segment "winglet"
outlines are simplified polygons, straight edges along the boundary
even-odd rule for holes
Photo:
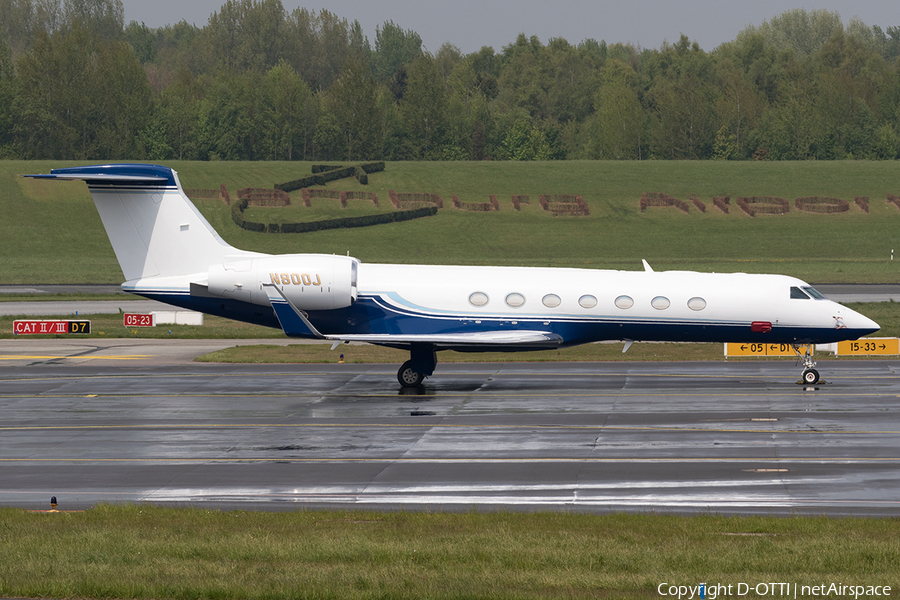
[[[653,270],[649,264],[645,259],[642,259],[642,263],[646,272],[653,272]]]

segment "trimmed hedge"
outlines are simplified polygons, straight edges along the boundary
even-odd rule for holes
[[[437,215],[438,207],[432,206],[409,210],[393,211],[371,215],[297,223],[286,223],[281,225],[280,233],[301,233],[331,229],[342,228],[363,227],[373,225],[407,221],[413,219]]]
[[[588,206],[581,196],[573,195],[539,195],[539,201],[540,205],[543,210],[551,212],[555,216],[567,215],[578,216],[589,216],[590,212]]]
[[[314,175],[309,176],[283,183],[278,183],[274,184],[274,188],[287,192],[295,191],[295,190],[316,185],[316,180]]]
[[[306,187],[310,187],[314,185],[324,186],[327,182],[348,177],[355,177],[361,185],[368,185],[368,174],[385,170],[384,160],[376,162],[362,163],[358,165],[347,167],[340,165],[334,165],[318,164],[312,165],[312,175],[283,183],[276,183],[273,187],[282,191],[289,192]]]
[[[858,197],[858,196],[854,198],[854,201],[858,207],[864,211],[865,213],[869,213],[868,197]]]
[[[244,198],[231,205],[232,219],[238,227],[248,231],[274,233],[301,233],[340,228],[362,227],[366,226],[404,221],[436,215],[438,211],[436,206],[423,207],[410,210],[394,211],[370,215],[307,222],[278,224],[274,223],[265,224],[246,220],[243,214],[248,205],[248,199]]]
[[[521,210],[521,204],[528,204],[530,199],[528,195],[511,195],[512,202],[514,209],[518,211]]]
[[[789,204],[786,199],[775,197],[742,197],[737,199],[737,204],[745,213],[752,217],[758,214],[784,214],[790,212]]]
[[[281,207],[290,206],[290,197],[286,192],[276,189],[243,188],[238,190],[238,197],[239,199],[248,201],[248,206],[256,206],[260,207],[271,206]]]
[[[808,212],[823,213],[836,213],[849,211],[849,203],[845,200],[837,198],[823,197],[802,197],[795,199],[795,207],[799,210]]]
[[[397,193],[393,190],[389,190],[389,198],[393,206],[397,209],[419,208],[425,206],[432,205],[438,208],[443,208],[443,202],[440,196],[436,194],[426,193]]]
[[[339,169],[343,169],[343,165],[336,165],[316,164],[311,165],[311,173],[316,174]]]
[[[460,210],[469,211],[482,212],[499,211],[499,203],[495,195],[490,195],[490,202],[484,203],[469,203],[461,202],[456,195],[452,195],[452,203],[453,207]]]
[[[301,190],[304,207],[311,207],[311,199],[316,198],[339,200],[342,208],[347,208],[347,200],[362,200],[371,202],[378,208],[378,198],[376,194],[368,192],[348,191],[342,191],[322,189],[314,189],[304,188]]]
[[[647,207],[652,206],[676,207],[686,213],[689,213],[689,205],[685,202],[663,193],[642,193],[640,201],[640,211],[644,212]]]
[[[705,213],[706,209],[706,205],[696,197],[697,196],[692,194],[689,198],[692,202],[701,212]]]
[[[348,191],[344,192],[341,192],[342,196],[342,204],[346,207],[346,201],[351,200],[358,200],[369,201],[373,203],[375,207],[379,207],[378,198],[377,194],[369,192],[355,191]]]
[[[729,195],[724,197],[713,197],[713,204],[723,212],[723,213],[728,214],[729,210],[729,205],[730,199]]]
[[[188,188],[184,189],[185,195],[190,199],[221,199],[226,205],[230,203],[230,197],[224,184],[220,184],[219,189],[210,189]]]
[[[898,197],[892,194],[888,194],[887,196],[887,200],[888,202],[893,204],[899,208],[900,208],[900,197]]]
[[[233,221],[241,228],[245,230],[257,232],[265,232],[268,227],[264,224],[245,220],[244,218],[243,211],[247,208],[248,200],[244,198],[233,204],[231,212]]]
[[[346,205],[342,199],[341,192],[334,190],[313,189],[303,188],[301,191],[304,207],[311,207],[311,199],[314,198],[330,199],[335,200],[341,200],[342,207],[346,209]]]
[[[215,199],[220,198],[220,191],[213,189],[206,189],[188,188],[183,191],[190,199]]]

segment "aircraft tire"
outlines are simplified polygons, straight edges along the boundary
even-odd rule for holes
[[[412,369],[411,361],[407,361],[399,368],[397,375],[398,380],[401,386],[405,388],[412,388],[420,386],[424,380],[425,376],[422,374]]]
[[[803,382],[807,384],[811,385],[815,384],[819,382],[819,373],[814,369],[807,369],[803,371],[802,378]]]

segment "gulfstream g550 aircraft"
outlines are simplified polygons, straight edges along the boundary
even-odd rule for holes
[[[352,257],[315,254],[270,255],[236,249],[225,242],[184,194],[175,171],[162,165],[114,164],[60,169],[28,177],[86,181],[126,279],[123,290],[196,311],[283,329],[287,336],[350,342],[359,341],[408,350],[411,358],[400,367],[397,378],[403,387],[417,386],[435,371],[437,350],[477,351],[514,351],[558,348],[604,340],[650,341],[741,342],[803,344],[852,340],[880,329],[873,320],[828,299],[801,280],[781,275],[717,274],[690,272],[654,272],[645,261],[643,272],[557,268],[528,268],[365,264]],[[803,381],[815,383],[820,379],[808,352],[803,356]]]

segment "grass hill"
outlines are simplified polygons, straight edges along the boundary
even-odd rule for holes
[[[314,200],[312,208],[303,208],[298,191],[291,194],[291,208],[250,208],[246,217],[260,221],[314,220],[392,210],[387,191],[438,193],[445,201],[438,215],[409,222],[299,234],[268,234],[243,231],[232,222],[229,208],[217,199],[194,201],[226,241],[241,248],[274,253],[321,252],[353,255],[365,262],[545,266],[640,269],[643,257],[657,270],[679,270],[769,272],[794,275],[815,283],[890,283],[900,281],[900,209],[886,200],[889,194],[900,194],[897,163],[860,161],[832,162],[619,162],[567,161],[559,162],[391,162],[383,172],[371,174],[365,187],[352,178],[329,182],[328,189],[376,192],[380,207],[359,200],[342,210],[337,200]],[[84,184],[23,179],[18,175],[85,163],[69,161],[0,161],[0,249],[0,284],[57,283],[119,283],[123,277]],[[215,189],[224,183],[233,199],[242,187],[268,187],[309,174],[310,162],[171,162],[185,188]],[[539,194],[574,194],[582,196],[590,208],[590,216],[553,216],[538,205]],[[792,203],[789,214],[747,216],[734,203],[738,196],[777,196]],[[644,192],[661,192],[686,201],[692,194],[707,205],[704,213],[691,203],[689,213],[670,207],[652,207],[641,213],[638,202]],[[794,198],[808,196],[838,197],[850,202],[850,211],[834,214],[806,213],[794,208]],[[491,193],[499,198],[500,212],[466,212],[450,207],[452,193],[465,202],[487,202]],[[725,214],[711,204],[713,196],[731,196],[730,214]],[[513,194],[530,195],[530,202],[517,212],[510,201]],[[853,203],[856,196],[869,197],[868,214]],[[889,260],[895,244],[898,260]]]

